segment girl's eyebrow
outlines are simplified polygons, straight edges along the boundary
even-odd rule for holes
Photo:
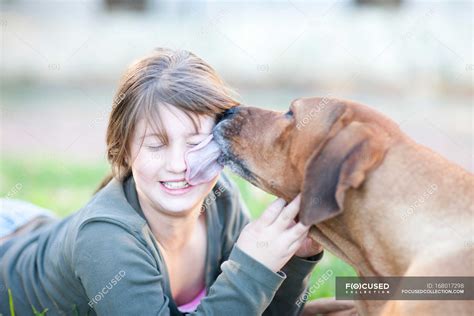
[[[199,133],[191,132],[193,133],[189,133],[185,136],[189,137],[196,136],[208,136],[212,133]],[[143,139],[147,137],[155,136],[159,136],[159,134],[155,133],[152,133],[141,136],[140,138]]]
[[[160,136],[156,133],[150,133],[152,134],[147,134],[140,137],[142,139],[146,138],[147,137],[156,136]]]
[[[211,134],[209,133],[190,133],[186,135],[189,136],[199,136],[203,135],[201,136],[207,136]]]

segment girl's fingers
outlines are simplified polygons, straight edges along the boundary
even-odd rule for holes
[[[291,201],[286,207],[284,207],[280,214],[274,223],[274,224],[278,226],[278,228],[283,229],[287,228],[295,218],[299,211],[301,199],[301,195],[299,194],[296,198]]]
[[[292,220],[291,221],[287,228],[288,229],[294,226],[295,224],[296,226],[296,222],[294,219]]]
[[[307,235],[307,233],[303,233],[289,245],[289,251],[294,254],[299,249],[300,249],[306,239]]]
[[[265,226],[269,226],[270,225],[277,219],[286,203],[284,199],[280,198],[278,198],[270,204],[258,220],[259,222]]]
[[[292,227],[288,229],[286,233],[287,233],[291,242],[295,242],[294,241],[299,239],[302,237],[306,237],[309,231],[310,226],[307,226],[303,224],[300,222],[299,222]]]

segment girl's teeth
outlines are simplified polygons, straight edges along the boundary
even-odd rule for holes
[[[190,185],[185,181],[182,181],[178,182],[161,182],[164,186],[170,189],[180,189],[188,187]]]

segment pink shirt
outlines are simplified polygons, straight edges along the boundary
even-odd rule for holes
[[[193,300],[189,302],[184,304],[177,307],[179,311],[183,313],[188,312],[192,312],[196,310],[198,305],[199,305],[202,298],[206,295],[206,291],[205,286],[201,291]]]

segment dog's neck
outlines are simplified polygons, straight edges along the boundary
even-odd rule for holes
[[[410,141],[406,141],[390,149],[383,162],[368,178],[362,188],[348,192],[343,213],[314,227],[311,233],[323,246],[353,266],[361,276],[397,276],[404,275],[415,258],[423,252],[428,256],[435,254],[438,246],[444,242],[466,242],[472,232],[467,225],[460,227],[459,223],[469,223],[469,215],[473,210],[471,193],[473,188],[472,175],[429,150]],[[439,170],[450,168],[448,178]],[[452,196],[450,203],[446,204],[446,196]]]

